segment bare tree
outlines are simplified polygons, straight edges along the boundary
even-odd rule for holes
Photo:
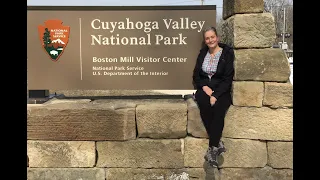
[[[292,49],[293,45],[293,0],[264,0],[264,12],[268,12],[272,14],[274,17],[276,30],[277,38],[276,38],[274,43],[277,44],[282,41],[282,36],[284,30],[286,35],[285,40],[288,44],[290,49]],[[285,22],[284,20],[285,17]]]

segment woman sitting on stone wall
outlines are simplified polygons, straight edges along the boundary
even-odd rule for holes
[[[205,47],[200,50],[193,73],[193,83],[196,89],[195,98],[200,110],[200,115],[209,137],[209,147],[204,157],[211,167],[218,167],[217,157],[226,151],[226,150],[221,139],[224,123],[225,116],[232,102],[231,95],[231,89],[234,73],[234,53],[233,48],[225,44],[219,42],[219,38],[215,27],[210,27],[205,29],[203,35]]]

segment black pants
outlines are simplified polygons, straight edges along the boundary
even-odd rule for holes
[[[207,133],[209,137],[209,147],[213,146],[217,147],[221,138],[223,129],[224,127],[224,122],[225,116],[231,104],[231,94],[229,93],[225,93],[219,97],[215,104],[211,107],[210,100],[210,96],[209,96],[202,90],[197,90],[195,94],[195,96],[198,106],[200,110],[200,115],[203,123],[206,129]]]

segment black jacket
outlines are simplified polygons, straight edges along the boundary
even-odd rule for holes
[[[202,89],[203,86],[207,86],[211,88],[214,92],[211,94],[218,99],[222,94],[226,93],[230,93],[234,74],[234,49],[229,46],[225,44],[219,42],[219,46],[224,49],[223,50],[219,60],[216,72],[212,77],[211,80],[209,78],[207,73],[206,73],[202,70],[202,66],[203,62],[208,50],[207,46],[201,49],[199,54],[197,60],[193,73],[193,84],[195,89]]]

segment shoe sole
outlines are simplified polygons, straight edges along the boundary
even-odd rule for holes
[[[213,165],[212,166],[206,158],[205,159],[205,163],[207,163],[210,167],[217,168],[219,166]]]
[[[212,165],[209,163],[208,163],[210,167],[217,168],[219,166],[215,165]]]
[[[221,152],[220,151],[219,156],[224,154],[227,150]]]

